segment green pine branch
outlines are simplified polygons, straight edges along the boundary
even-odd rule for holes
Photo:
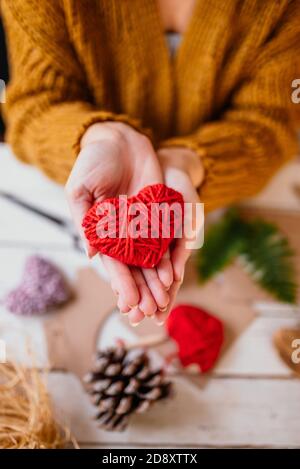
[[[210,227],[205,236],[205,241],[197,259],[197,265],[200,281],[206,281],[229,265],[236,257],[240,256],[246,269],[255,281],[279,300],[290,303],[295,303],[297,291],[295,269],[292,261],[293,253],[286,238],[281,234],[276,226],[262,220],[244,221],[236,209],[230,209],[222,219]]]
[[[247,228],[235,209],[230,209],[224,217],[219,221],[211,226],[205,235],[205,239],[197,260],[198,270],[200,276],[200,280],[206,281],[230,264],[234,259],[238,255],[242,252],[246,237],[246,230]]]
[[[247,242],[243,254],[251,275],[261,286],[281,301],[293,304],[296,300],[297,290],[297,285],[295,281],[296,274],[292,260],[293,256],[293,252],[287,240],[278,230],[276,226],[259,220],[249,223],[249,230]]]

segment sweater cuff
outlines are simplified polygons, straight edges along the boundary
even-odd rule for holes
[[[195,141],[189,137],[174,137],[159,143],[159,149],[177,148],[181,148],[185,149],[190,150],[196,155],[193,161],[192,167],[190,167],[190,175],[192,174],[191,178],[194,186],[198,191],[203,180],[203,175],[206,169],[204,164],[205,150]],[[201,183],[198,182],[201,181]]]
[[[161,143],[161,147],[186,147],[193,150],[198,154],[204,169],[204,180],[198,190],[199,196],[204,205],[205,212],[209,212],[215,209],[230,205],[242,199],[253,195],[264,187],[270,171],[270,162],[265,153],[265,149],[257,144],[256,136],[247,134],[250,131],[237,123],[233,126],[227,125],[223,128],[216,129],[209,126],[192,135],[169,139]],[[275,157],[272,161],[272,174],[280,165],[280,160]],[[277,152],[270,141],[269,152],[275,156]],[[255,178],[249,177],[255,170]]]
[[[138,120],[134,119],[122,114],[118,115],[111,112],[102,111],[98,111],[89,106],[85,103],[77,102],[70,103],[65,103],[50,107],[41,115],[34,118],[30,123],[20,120],[18,126],[9,126],[8,131],[8,141],[12,146],[15,153],[22,161],[35,164],[52,179],[61,184],[65,184],[67,180],[80,151],[80,142],[83,135],[89,126],[95,123],[109,121],[117,121],[125,123],[151,138],[151,133],[143,129]]]
[[[81,124],[78,129],[75,141],[72,148],[77,156],[80,151],[80,143],[83,136],[89,127],[97,123],[112,121],[113,122],[118,122],[126,124],[148,137],[152,142],[153,136],[151,130],[143,127],[140,120],[129,116],[124,114],[115,114],[109,111],[94,111],[89,114]]]

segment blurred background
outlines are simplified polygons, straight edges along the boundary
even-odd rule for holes
[[[62,372],[59,365],[50,372],[49,389],[55,406],[63,415],[81,447],[178,447],[182,446],[223,447],[300,447],[300,393],[299,368],[292,365],[289,354],[290,342],[288,331],[299,330],[299,294],[293,304],[285,304],[267,292],[241,268],[241,263],[237,262],[215,275],[205,286],[200,286],[195,276],[195,264],[193,258],[179,301],[193,303],[212,311],[224,324],[226,332],[226,343],[217,363],[209,375],[202,377],[176,371],[173,377],[176,387],[176,399],[145,417],[136,419],[130,429],[121,434],[109,434],[96,428],[91,418],[93,411],[75,375],[69,372]],[[90,273],[82,275],[82,269],[92,269],[103,277],[104,272],[97,259],[91,263],[77,248],[71,233],[63,229],[71,223],[62,187],[50,181],[36,169],[17,161],[4,140],[4,125],[0,114],[0,192],[0,289],[1,299],[19,283],[27,258],[38,255],[53,262],[65,275],[78,297],[84,296],[93,300],[79,304],[86,314],[93,311],[91,304],[107,297],[107,286],[99,283],[99,292],[89,290],[93,280]],[[278,173],[260,195],[244,202],[240,209],[248,220],[258,216],[264,222],[272,222],[287,238],[293,249],[293,260],[296,266],[296,281],[299,285],[300,245],[300,163],[298,156]],[[0,337],[7,345],[8,356],[28,365],[30,361],[26,354],[28,339],[31,343],[37,365],[41,368],[49,366],[50,340],[58,324],[45,328],[42,318],[23,318],[10,312],[2,303],[0,309]],[[111,297],[101,305],[104,314],[111,307],[111,315],[99,335],[101,346],[113,343],[120,336],[129,341],[141,340],[148,333],[143,326],[132,331],[111,304]],[[0,23],[0,78],[7,82],[9,77],[3,28]],[[211,215],[210,223],[222,220],[224,215],[222,211]],[[152,358],[161,364],[164,351],[158,350]],[[78,314],[78,305],[74,303],[74,315]],[[80,341],[80,334],[74,338]]]

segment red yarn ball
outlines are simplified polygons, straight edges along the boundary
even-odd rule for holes
[[[167,320],[166,326],[170,337],[176,341],[178,346],[178,354],[181,364],[185,367],[193,364],[197,364],[202,372],[206,372],[212,368],[216,361],[219,355],[223,341],[224,336],[222,323],[219,319],[200,308],[190,305],[182,304],[174,308],[171,312]]]
[[[146,186],[136,195],[128,198],[124,196],[106,199],[93,205],[87,213],[82,223],[85,233],[90,245],[101,253],[117,259],[125,264],[147,268],[151,268],[157,265],[175,237],[183,225],[183,216],[184,204],[182,194],[162,184]]]

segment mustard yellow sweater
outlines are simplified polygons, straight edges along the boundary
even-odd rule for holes
[[[12,79],[8,92],[7,112],[8,124],[8,140],[17,156],[26,162],[35,164],[56,181],[64,184],[78,154],[80,140],[87,127],[96,122],[111,120],[123,121],[141,130],[150,129],[155,147],[168,146],[186,146],[204,155],[205,180],[199,191],[208,209],[219,207],[255,193],[262,187],[278,167],[297,152],[294,112],[297,105],[291,102],[292,80],[300,77],[300,0],[197,0],[193,16],[175,58],[170,59],[155,0],[2,0],[2,7],[8,36]]]

